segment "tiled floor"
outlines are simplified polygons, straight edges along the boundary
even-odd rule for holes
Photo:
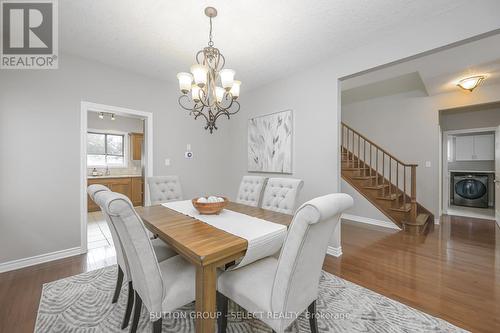
[[[88,245],[88,249],[90,250],[109,247],[111,251],[114,251],[112,239],[110,231],[106,221],[104,217],[100,211],[88,213],[87,224],[88,222],[87,231]]]
[[[450,206],[447,211],[447,215],[452,215],[468,217],[482,219],[495,219],[495,208],[483,208],[467,207],[451,205]]]

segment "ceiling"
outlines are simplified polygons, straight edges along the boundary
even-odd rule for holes
[[[65,52],[165,80],[176,81],[175,74],[180,71],[187,71],[194,60],[195,53],[207,44],[208,20],[202,12],[207,5],[215,6],[220,13],[214,21],[214,43],[227,58],[227,67],[236,70],[238,79],[243,81],[242,89],[247,89],[272,81],[327,58],[364,45],[382,34],[420,24],[425,24],[425,20],[450,12],[470,2],[466,0],[442,0],[426,1],[404,0],[317,0],[313,1],[297,0],[215,0],[211,1],[195,0],[85,0],[65,0],[59,2],[60,20],[60,51]]]
[[[464,77],[481,74],[486,75],[486,79],[481,85],[495,85],[500,84],[500,33],[492,36],[440,51],[398,64],[377,70],[345,80],[342,84],[342,98],[348,97],[348,103],[365,100],[367,96],[371,98],[390,95],[406,91],[422,90],[430,96],[457,91],[457,82]],[[423,83],[423,89],[418,86]]]

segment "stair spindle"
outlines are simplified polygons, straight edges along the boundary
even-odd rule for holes
[[[403,207],[405,207],[406,203],[406,166],[403,166]]]
[[[379,184],[379,150],[377,146],[375,151],[376,155],[376,168],[375,172],[376,180],[376,186],[380,185]]]

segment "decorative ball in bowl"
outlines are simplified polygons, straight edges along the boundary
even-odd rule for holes
[[[227,205],[228,201],[227,197],[209,196],[207,197],[200,197],[192,199],[192,203],[194,207],[198,210],[200,214],[209,215],[219,214],[222,210]]]

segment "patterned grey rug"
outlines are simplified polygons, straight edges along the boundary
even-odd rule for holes
[[[328,273],[323,272],[320,284],[320,295],[317,305],[319,317],[318,324],[320,332],[382,332],[386,333],[401,332],[466,332],[441,319],[429,315]],[[125,310],[127,287],[123,286],[118,304],[111,304],[116,278],[116,266],[111,266],[48,283],[43,286],[42,294],[35,328],[35,332],[128,332],[119,328]],[[194,332],[194,321],[190,315],[194,310],[194,302],[174,312],[170,318],[163,320],[163,332]],[[239,318],[244,316],[232,315],[228,321],[228,332],[271,332],[269,328],[257,319]],[[310,332],[308,321],[302,314],[297,321],[287,330],[290,332]],[[144,307],[139,326],[138,332],[150,332],[149,316]],[[231,303],[230,310],[234,313],[245,313],[237,305]]]

